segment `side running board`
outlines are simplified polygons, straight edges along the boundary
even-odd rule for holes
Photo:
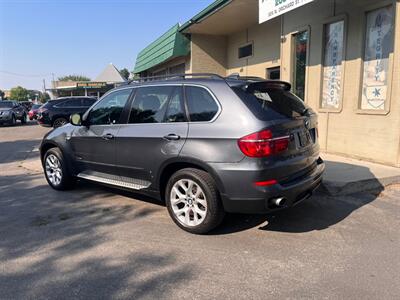
[[[80,178],[109,185],[136,190],[139,190],[147,188],[151,185],[151,182],[143,180],[126,177],[118,176],[105,173],[97,172],[92,172],[86,171],[78,174],[77,177]]]

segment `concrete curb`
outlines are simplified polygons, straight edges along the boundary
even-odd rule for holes
[[[395,184],[400,183],[400,176],[392,176],[384,178],[376,179],[369,179],[357,181],[342,183],[344,182],[336,182],[327,180],[323,180],[322,186],[325,192],[332,196],[353,194],[355,193],[369,191],[382,191],[388,186]]]

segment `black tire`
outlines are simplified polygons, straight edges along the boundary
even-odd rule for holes
[[[169,214],[175,223],[182,229],[188,232],[196,234],[203,234],[207,233],[218,226],[222,221],[225,214],[215,182],[211,176],[211,175],[204,171],[192,168],[187,168],[178,171],[171,176],[166,187],[165,199]],[[178,219],[173,210],[170,197],[172,188],[178,181],[184,179],[188,179],[194,181],[203,191],[205,195],[207,204],[206,213],[203,221],[199,225],[193,226],[187,226],[180,221]]]
[[[73,187],[76,181],[76,178],[72,175],[67,166],[67,164],[62,153],[59,148],[51,148],[45,153],[43,161],[43,167],[45,176],[48,183],[53,189],[58,190],[67,190]],[[56,157],[60,163],[61,174],[61,178],[60,183],[56,184],[50,179],[46,168],[46,164],[47,160],[50,155],[52,155]]]
[[[21,120],[22,125],[23,124],[26,124],[27,122],[27,116],[28,115],[24,114]]]
[[[68,123],[68,120],[64,118],[60,117],[60,118],[55,119],[53,123],[53,128],[57,128],[62,126]]]
[[[15,126],[16,124],[16,119],[15,115],[13,115],[11,120],[10,123],[11,126]]]

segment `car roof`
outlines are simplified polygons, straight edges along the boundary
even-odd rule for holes
[[[52,99],[47,102],[56,102],[68,100],[77,99],[83,99],[81,98],[87,99],[98,100],[94,97],[84,96],[71,96],[67,97],[61,97],[56,99]]]

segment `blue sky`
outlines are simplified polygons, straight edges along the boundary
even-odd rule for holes
[[[117,68],[126,68],[132,70],[138,52],[175,24],[185,22],[212,2],[213,0],[62,0],[0,0],[0,90],[9,89],[15,86],[20,85],[30,89],[42,89],[44,78],[49,86],[52,76],[49,74],[54,73],[56,78],[63,75],[74,74],[82,74],[94,79],[107,64],[112,62]],[[19,75],[13,75],[8,73],[14,73]]]

